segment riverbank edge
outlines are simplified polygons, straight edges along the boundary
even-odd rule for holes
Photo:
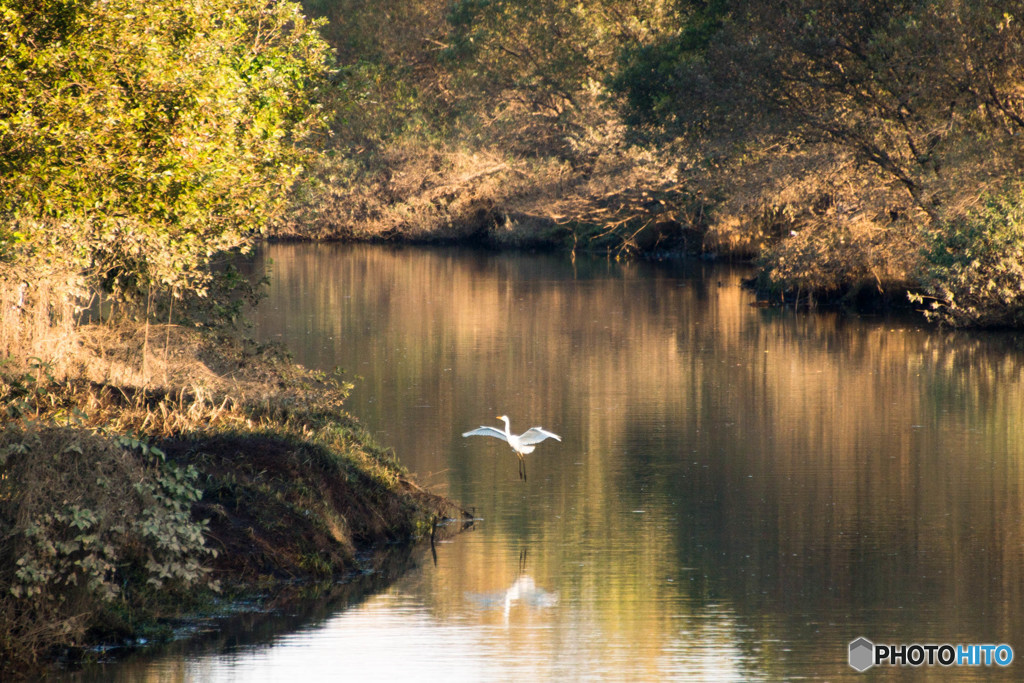
[[[922,291],[921,284],[904,278],[892,279],[879,276],[873,272],[865,276],[852,273],[836,282],[816,287],[807,283],[796,284],[772,281],[764,252],[763,236],[752,239],[714,233],[707,228],[688,227],[676,222],[652,223],[639,231],[633,230],[627,237],[596,224],[572,224],[566,227],[545,218],[519,216],[511,226],[493,222],[413,234],[395,231],[384,234],[368,233],[345,229],[313,236],[290,232],[273,234],[264,240],[264,244],[305,244],[309,243],[368,244],[391,246],[466,247],[497,252],[508,251],[568,253],[574,258],[577,253],[604,256],[618,260],[632,258],[655,262],[690,258],[708,261],[746,264],[755,269],[754,274],[742,282],[763,306],[834,307],[861,313],[875,313],[883,311],[913,311],[920,308],[908,295]]]
[[[163,356],[139,347],[140,329],[103,330],[105,349],[127,365],[139,350],[150,377],[165,373],[162,385],[117,380],[93,381],[84,374],[55,378],[38,366],[19,374],[6,367],[0,377],[0,407],[8,418],[0,429],[0,522],[4,526],[0,581],[0,669],[5,675],[34,676],[58,662],[89,662],[143,641],[156,642],[172,637],[172,624],[272,593],[281,604],[310,586],[337,583],[374,569],[366,557],[455,534],[472,523],[472,515],[453,501],[419,487],[391,451],[379,445],[342,405],[351,385],[292,363],[284,349],[193,330],[167,328]],[[163,536],[147,536],[125,518],[146,516],[155,499],[173,513],[157,523]],[[159,547],[164,541],[185,546],[188,534],[201,533],[202,543],[191,548],[191,555],[161,556]],[[38,565],[40,576],[28,576],[21,570]],[[96,339],[80,343],[85,356]],[[87,573],[98,562],[107,568]]]

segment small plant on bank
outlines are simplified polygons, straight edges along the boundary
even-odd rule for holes
[[[932,234],[926,249],[922,277],[926,293],[911,294],[911,301],[930,305],[925,313],[930,319],[956,326],[1001,327],[1018,327],[1024,324],[1024,193],[1019,185],[1012,185],[1001,191],[987,195],[980,204],[961,217],[944,222]]]
[[[191,506],[200,496],[195,468],[182,468],[165,461],[161,451],[134,437],[108,437],[75,428],[32,422],[23,428],[9,427],[0,433],[0,576],[7,589],[0,599],[0,660],[11,662],[34,659],[46,643],[78,644],[90,629],[130,630],[136,620],[159,612],[161,604],[208,580],[209,571],[202,563],[216,553],[205,545],[206,522],[191,518]]]

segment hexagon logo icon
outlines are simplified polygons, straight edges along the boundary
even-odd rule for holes
[[[870,641],[863,637],[860,637],[849,643],[849,665],[860,673],[873,666],[874,662],[874,644]]]

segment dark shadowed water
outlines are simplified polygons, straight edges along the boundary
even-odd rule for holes
[[[326,245],[278,245],[265,249],[260,259],[273,259],[271,296],[258,314],[258,337],[285,342],[303,364],[328,370],[340,365],[356,386],[347,406],[426,486],[475,508],[480,524],[451,542],[415,552],[410,569],[378,592],[258,638],[225,639],[211,646],[124,665],[107,673],[124,679],[237,681],[436,680],[752,680],[860,678],[847,662],[849,642],[862,635],[877,643],[1007,643],[1017,649],[1024,619],[1024,355],[1013,336],[956,334],[926,328],[912,319],[863,318],[757,307],[740,282],[746,270],[690,262],[665,265],[537,255]],[[521,482],[512,452],[498,440],[459,435],[507,413],[515,433],[538,424],[563,436],[527,456],[528,481]],[[952,679],[1024,678],[1024,660],[1009,666],[905,669],[888,673]]]

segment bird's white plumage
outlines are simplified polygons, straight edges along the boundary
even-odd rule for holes
[[[549,438],[561,441],[561,437],[541,427],[534,427],[519,435],[511,435],[509,419],[507,416],[499,416],[505,423],[505,431],[489,426],[482,426],[476,429],[463,433],[462,437],[467,437],[477,435],[494,437],[504,440],[512,447],[520,461],[520,476],[525,479],[525,473],[522,456],[533,452],[537,444]]]
[[[561,437],[540,427],[534,427],[521,434],[518,438],[520,443],[524,445],[530,445],[539,443],[549,438],[561,441]]]
[[[482,426],[479,428],[463,433],[462,436],[465,437],[476,435],[489,436],[501,439],[507,441],[506,436],[502,431],[492,427],[486,426]]]

